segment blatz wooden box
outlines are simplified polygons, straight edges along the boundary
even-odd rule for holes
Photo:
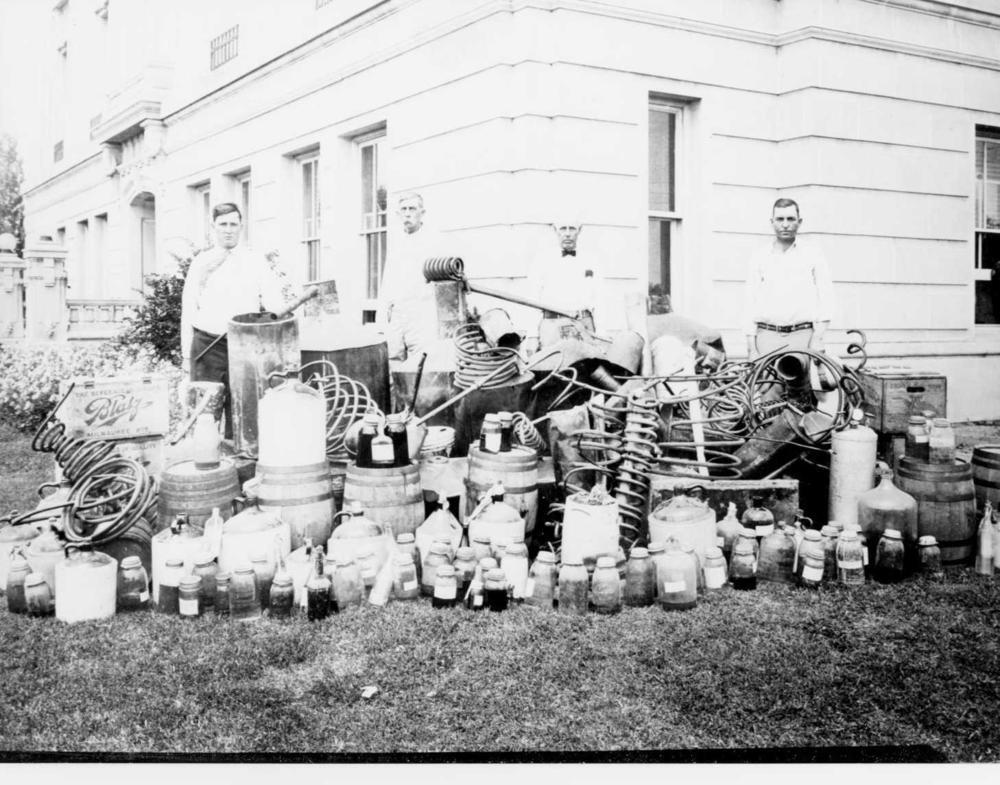
[[[931,411],[938,417],[947,417],[947,379],[942,373],[912,370],[904,367],[889,366],[878,368],[865,368],[859,375],[865,400],[863,409],[870,418],[870,427],[880,434],[901,434],[906,432],[909,416]]]
[[[78,377],[71,380],[75,385],[71,394],[57,414],[66,425],[67,432],[74,436],[95,439],[126,439],[165,435],[169,428],[169,401],[168,380],[164,374],[150,374],[139,376],[127,376],[98,379],[86,377]],[[61,383],[60,395],[65,393],[69,383]]]

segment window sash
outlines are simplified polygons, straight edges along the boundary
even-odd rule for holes
[[[315,156],[310,158],[300,159],[300,165],[302,185],[302,234],[301,241],[304,246],[307,280],[313,281],[318,279],[320,274],[321,253],[320,232],[321,227],[320,216],[321,206],[319,188],[319,157]]]
[[[243,244],[249,246],[250,242],[251,212],[251,180],[250,175],[243,175],[238,178],[240,208],[243,216]]]
[[[385,137],[379,136],[359,143],[361,170],[360,174],[361,194],[361,234],[365,242],[365,262],[366,298],[375,299],[379,296],[381,280],[385,267],[387,248],[387,218],[388,212],[387,189],[384,183],[384,170],[382,166],[381,145]]]
[[[648,198],[650,211],[674,213],[676,210],[676,147],[678,110],[673,107],[655,104],[649,104],[649,158],[648,163],[649,191]]]

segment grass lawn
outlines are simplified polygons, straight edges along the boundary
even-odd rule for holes
[[[501,614],[432,610],[427,601],[362,609],[313,624],[302,620],[235,623],[208,617],[193,621],[147,613],[69,627],[53,620],[30,619],[0,611],[0,756],[26,751],[411,753],[426,752],[619,751],[675,749],[927,745],[952,761],[1000,760],[1000,582],[951,568],[941,584],[918,578],[898,586],[831,587],[815,592],[765,584],[758,591],[709,596],[691,612],[668,614],[656,608],[630,609],[614,617],[573,618],[523,607]],[[24,440],[7,433],[1,460],[0,511],[24,505],[52,460],[31,453]],[[370,700],[361,695],[369,684],[380,689]]]

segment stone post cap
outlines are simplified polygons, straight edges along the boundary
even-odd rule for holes
[[[17,239],[15,235],[11,233],[5,232],[0,234],[0,253],[13,253],[17,244]]]

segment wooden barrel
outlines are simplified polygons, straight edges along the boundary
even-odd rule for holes
[[[289,467],[270,467],[258,463],[257,470],[260,481],[258,492],[259,506],[261,510],[277,512],[290,529],[292,551],[303,546],[307,538],[311,539],[314,545],[325,544],[333,530],[334,502],[329,463],[325,460],[314,464]]]
[[[424,520],[424,502],[418,466],[412,464],[406,467],[382,468],[359,468],[352,463],[347,466],[344,490],[344,503],[345,507],[356,501],[360,503],[366,516],[374,521],[391,527],[394,536],[403,533],[413,533]]]
[[[924,463],[905,457],[900,460],[897,486],[917,499],[918,507],[918,532],[921,536],[932,535],[937,538],[944,564],[968,563],[974,554],[976,530],[976,507],[971,465],[963,461],[946,464]]]
[[[533,531],[537,517],[538,499],[538,460],[536,452],[522,447],[515,447],[508,453],[494,453],[481,451],[476,444],[469,447],[469,471],[467,483],[468,489],[466,515],[472,512],[489,489],[497,482],[504,484],[504,501],[518,511],[524,510],[525,532]]]
[[[182,461],[171,466],[162,473],[159,487],[157,531],[167,528],[179,513],[187,514],[189,525],[200,535],[205,521],[211,516],[213,508],[219,508],[220,514],[226,521],[233,513],[233,500],[240,495],[240,486],[236,468],[231,460],[223,458],[218,468],[205,470],[196,468],[193,461]]]
[[[1000,509],[1000,444],[991,444],[974,446],[971,461],[977,511],[977,516],[982,516],[986,501],[990,501],[995,510]]]

